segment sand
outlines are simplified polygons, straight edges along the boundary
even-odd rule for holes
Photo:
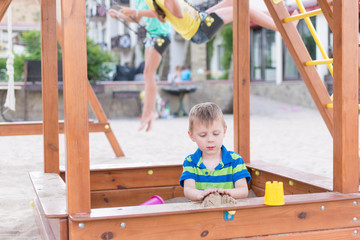
[[[251,142],[251,161],[259,160],[289,167],[323,176],[332,177],[332,138],[317,110],[295,106],[273,101],[251,95]],[[0,137],[0,214],[1,218],[0,227],[0,240],[14,239],[35,240],[40,239],[30,204],[34,197],[34,193],[27,172],[43,170],[43,155],[42,136],[28,136]],[[187,118],[174,118],[172,119],[160,119],[155,122],[153,130],[149,133],[137,132],[139,124],[139,119],[119,119],[110,121],[112,127],[119,142],[127,157],[119,159],[114,157],[114,153],[103,133],[90,133],[90,157],[91,165],[99,164],[126,163],[137,161],[144,161],[148,162],[157,161],[181,163],[186,155],[196,150],[196,145],[189,138],[187,134]],[[228,131],[224,143],[229,150],[233,150],[233,115],[226,115],[225,118],[228,125]],[[64,161],[64,136],[60,134],[60,155],[62,165]]]
[[[210,207],[230,206],[232,206],[236,204],[238,202],[234,198],[228,195],[224,194],[220,194],[216,192],[208,195],[204,198],[201,205],[205,208]]]

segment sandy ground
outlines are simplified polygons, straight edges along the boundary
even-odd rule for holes
[[[332,177],[332,139],[318,111],[311,109],[290,105],[261,98],[251,95],[251,161],[259,160],[290,167],[328,177]],[[35,196],[27,172],[43,170],[43,155],[42,136],[0,137],[0,221],[0,240],[14,239],[35,240],[40,239],[33,215],[33,211],[30,203]],[[145,162],[158,161],[172,161],[181,163],[186,155],[196,150],[196,145],[187,137],[187,118],[174,118],[170,119],[160,119],[155,122],[153,130],[149,133],[137,132],[139,124],[139,119],[122,119],[109,121],[119,142],[127,157],[119,159],[114,157],[113,151],[103,133],[96,133],[90,134],[90,160],[92,165],[99,164],[124,163],[138,161]],[[228,149],[233,150],[233,115],[225,115],[228,126],[228,131],[224,143]],[[61,162],[64,163],[64,136],[60,135],[60,152]]]

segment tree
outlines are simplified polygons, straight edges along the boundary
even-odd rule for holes
[[[19,55],[15,54],[14,63],[14,77],[15,81],[23,81],[23,77],[24,63],[25,60],[41,60],[41,35],[40,31],[36,30],[31,30],[22,33],[19,37],[20,42],[22,42],[25,47],[24,53]],[[100,80],[109,80],[108,73],[110,72],[110,68],[104,65],[105,62],[110,62],[114,60],[112,53],[107,52],[99,47],[94,41],[87,37],[87,57],[88,79],[93,81]],[[6,58],[2,58],[0,61],[0,69],[6,69]],[[62,58],[62,52],[60,47],[58,43],[58,59],[61,60]]]

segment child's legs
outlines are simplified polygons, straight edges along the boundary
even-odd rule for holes
[[[225,0],[221,1],[221,2],[206,10],[207,13],[208,11],[208,13],[217,11],[219,9],[227,7],[232,7],[233,5],[233,0]]]
[[[230,7],[220,8],[211,12],[214,12],[223,20],[224,24],[227,24],[233,21],[233,10],[232,6]],[[208,11],[211,9],[209,9],[205,12],[210,13],[212,13]]]
[[[157,52],[153,46],[150,48],[146,48],[145,51],[145,66],[144,70],[145,90],[145,100],[144,104],[143,115],[144,117],[148,117],[151,112],[154,111],[156,100],[157,92],[157,88],[155,78],[157,69],[161,61],[161,55]]]

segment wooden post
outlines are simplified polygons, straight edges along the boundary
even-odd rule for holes
[[[48,0],[41,0],[41,38],[42,46],[41,44],[42,58],[41,64],[42,74],[42,90],[43,112],[43,125],[44,147],[44,173],[59,173],[59,144],[58,109],[58,80],[57,57],[56,21],[56,1]]]
[[[332,1],[330,0],[318,0],[318,4],[320,7],[324,15],[327,20],[329,26],[332,31],[334,26],[333,21],[333,10]]]
[[[63,48],[63,66],[64,88],[64,110],[65,130],[66,152],[66,174],[68,214],[80,213],[86,213],[90,212],[90,184],[89,151],[88,103],[87,86],[88,82],[87,78],[86,33],[85,8],[85,0],[63,0],[62,4]]]
[[[233,81],[233,98],[234,132],[234,145],[235,151],[240,153],[246,163],[250,163],[250,32],[249,5],[249,1],[241,1],[233,0],[233,70],[234,74]]]
[[[1,1],[0,2],[0,21],[1,21],[7,10],[12,1],[13,0],[3,0]]]
[[[333,179],[334,191],[345,193],[358,192],[359,169],[358,142],[358,0],[334,0],[334,29],[333,33],[334,79],[333,83],[334,103],[334,125],[333,158]]]
[[[99,122],[108,122],[108,120],[97,98],[95,93],[92,88],[90,82],[88,82],[88,93],[89,103],[91,107]],[[116,157],[121,157],[125,155],[122,150],[109,124],[107,125],[108,129],[105,133],[105,134],[115,153]]]

